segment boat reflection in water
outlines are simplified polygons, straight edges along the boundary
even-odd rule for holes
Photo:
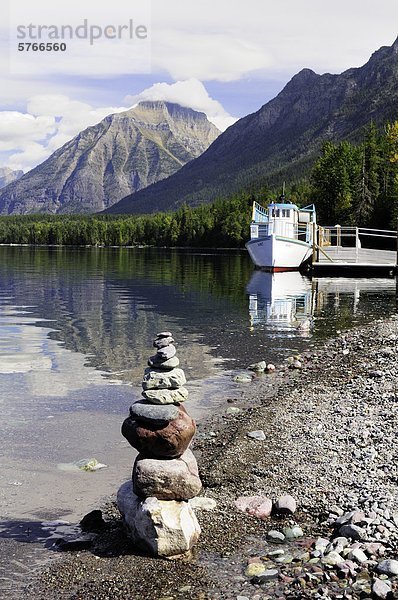
[[[362,317],[366,314],[366,305],[373,303],[376,311],[381,299],[386,296],[395,297],[396,291],[396,279],[380,278],[309,278],[297,272],[273,273],[255,271],[246,289],[249,296],[249,309],[250,323],[252,328],[264,326],[278,332],[299,334],[303,336],[310,336],[315,319],[333,321],[336,327],[346,327],[362,321]]]
[[[274,273],[255,271],[246,289],[249,295],[249,314],[252,327],[263,324],[276,329],[294,329],[308,334],[312,326],[312,287],[311,280],[296,271],[279,273]]]

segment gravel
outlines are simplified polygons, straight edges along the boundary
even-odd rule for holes
[[[22,597],[32,596],[36,599],[109,600],[120,598],[139,598],[159,600],[206,599],[346,598],[398,597],[398,576],[379,565],[388,560],[394,566],[398,556],[398,475],[397,442],[398,374],[398,319],[390,319],[345,332],[316,349],[278,366],[275,372],[253,377],[251,383],[240,385],[233,403],[241,411],[214,417],[200,425],[194,447],[204,484],[204,496],[217,502],[216,509],[196,512],[202,528],[202,536],[191,557],[181,561],[165,561],[143,556],[130,546],[113,501],[103,509],[107,527],[96,537],[90,550],[74,553],[66,552],[27,586]],[[238,496],[263,495],[274,499],[287,494],[298,500],[295,515],[274,516],[263,521],[238,511],[233,504]],[[252,431],[263,431],[266,439],[260,442],[247,436]],[[283,532],[300,527],[302,536],[292,539]],[[266,534],[271,530],[281,532],[276,546]],[[253,562],[261,566],[247,570]]]

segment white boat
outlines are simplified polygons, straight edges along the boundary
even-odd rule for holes
[[[314,204],[301,209],[289,202],[285,202],[283,195],[280,202],[272,203],[266,209],[254,201],[253,210],[250,232],[252,238],[245,244],[251,258],[256,266],[271,272],[299,270],[312,254],[313,238],[316,227],[316,216]]]

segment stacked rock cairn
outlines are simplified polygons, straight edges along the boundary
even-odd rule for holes
[[[195,422],[188,414],[182,404],[188,396],[184,371],[180,368],[171,332],[160,332],[152,343],[157,353],[150,357],[144,373],[142,399],[130,406],[130,415],[122,424],[122,434],[139,453],[133,466],[132,480],[122,485],[118,492],[117,501],[129,535],[137,546],[156,556],[173,557],[187,554],[199,538],[200,528],[193,510],[188,501],[199,493],[202,486],[195,457],[189,447],[196,430]]]

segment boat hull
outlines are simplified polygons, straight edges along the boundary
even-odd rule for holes
[[[273,234],[262,238],[253,239],[246,243],[246,247],[252,260],[256,266],[262,269],[273,272],[278,272],[299,270],[302,265],[307,261],[311,254],[312,250],[312,246],[304,241],[286,238]]]

